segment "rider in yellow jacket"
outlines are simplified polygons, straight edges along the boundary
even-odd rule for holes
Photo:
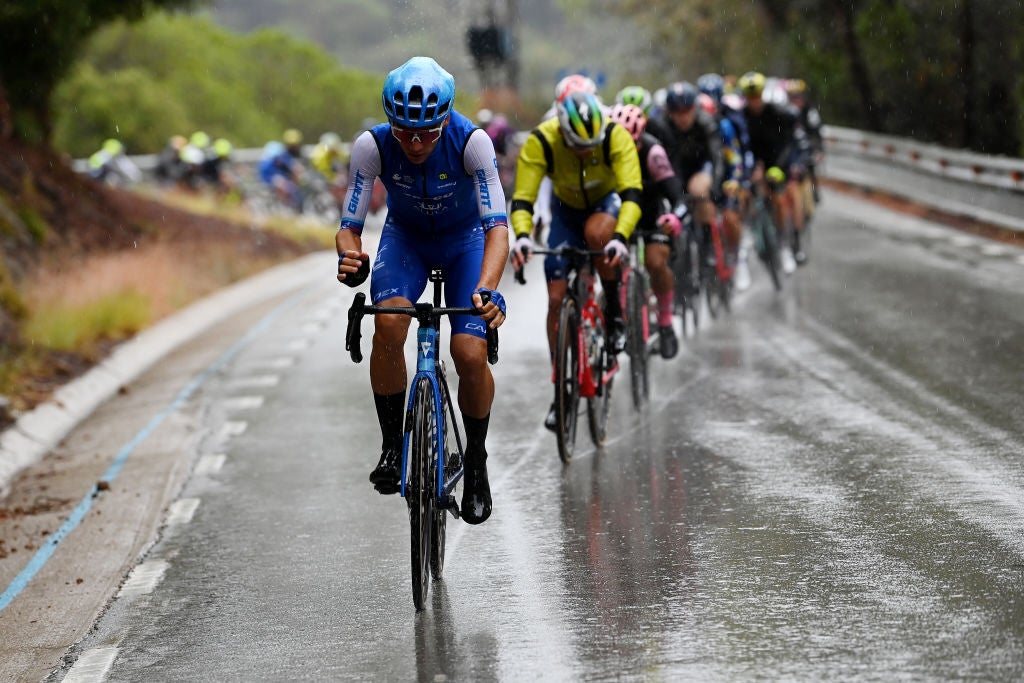
[[[605,292],[605,315],[609,323],[609,340],[615,353],[621,352],[625,345],[625,330],[618,290],[620,264],[628,255],[628,241],[641,215],[639,200],[642,192],[642,179],[639,158],[633,139],[625,128],[608,120],[603,107],[596,95],[581,91],[567,93],[556,105],[557,117],[542,122],[530,133],[519,154],[510,219],[517,239],[511,257],[518,268],[529,259],[532,245],[533,209],[543,177],[548,176],[552,180],[551,221],[548,242],[550,249],[565,245],[604,251],[605,256],[596,260],[595,266]],[[549,255],[545,259],[548,300],[547,329],[550,349],[553,357],[561,302],[567,290],[567,259]],[[555,428],[554,403],[544,423],[551,429]]]

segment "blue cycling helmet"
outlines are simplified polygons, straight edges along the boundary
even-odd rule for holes
[[[720,104],[724,91],[724,80],[721,75],[714,73],[708,73],[699,77],[697,81],[697,86],[701,93],[706,94],[712,98],[716,104]]]
[[[443,122],[449,115],[455,94],[455,82],[453,76],[438,65],[432,58],[419,56],[411,59],[388,74],[383,87],[382,97],[383,107],[389,121],[400,126],[415,128],[427,127]]]
[[[665,105],[670,112],[682,111],[691,109],[696,105],[699,92],[693,84],[688,82],[677,82],[668,86],[666,94]]]

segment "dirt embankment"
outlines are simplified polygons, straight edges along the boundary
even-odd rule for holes
[[[109,279],[111,270],[135,271],[133,287],[146,278],[159,290],[170,280],[189,285],[166,295],[144,292],[156,300],[154,315],[158,318],[212,290],[258,270],[321,247],[311,243],[302,245],[277,233],[208,216],[195,215],[133,193],[109,188],[73,172],[66,161],[50,151],[0,139],[0,366],[7,374],[6,396],[0,402],[0,430],[11,422],[11,411],[27,410],[45,399],[60,385],[81,374],[111,349],[114,341],[102,342],[87,353],[62,352],[37,347],[24,333],[24,325],[40,290],[57,288],[71,295],[90,288],[90,280]]]

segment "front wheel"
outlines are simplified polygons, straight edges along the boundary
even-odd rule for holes
[[[760,227],[763,236],[764,252],[762,257],[771,277],[775,290],[779,292],[782,288],[782,282],[780,274],[781,268],[778,234],[773,220],[765,214],[762,218]]]
[[[413,410],[413,423],[410,437],[409,464],[410,469],[406,490],[407,501],[409,506],[412,592],[416,610],[424,610],[429,589],[431,549],[432,545],[434,482],[431,478],[431,471],[436,472],[436,433],[437,423],[432,385],[429,379],[423,377],[416,383]]]
[[[637,410],[641,410],[649,397],[649,355],[647,346],[649,333],[648,322],[648,303],[646,293],[646,278],[638,271],[632,271],[628,277],[626,295],[627,299],[626,316],[628,328],[627,333],[627,349],[630,361],[630,375],[633,404]]]
[[[557,422],[557,439],[559,455],[564,463],[570,463],[574,451],[580,398],[579,375],[579,347],[578,343],[579,315],[575,300],[566,297],[562,303],[559,320],[555,364],[555,390],[556,394],[555,403]]]
[[[457,435],[458,425],[443,370],[438,373],[440,385],[442,410],[445,414],[441,443],[444,450],[444,472],[441,482],[436,486],[442,486],[456,474],[462,465],[459,446],[460,440]],[[430,557],[430,569],[434,580],[440,579],[444,571],[447,517],[449,513],[446,509],[435,505],[432,514],[432,543]],[[437,482],[437,459],[431,471],[432,481]]]
[[[611,352],[604,321],[598,314],[585,323],[586,344],[590,369],[596,389],[595,395],[587,400],[587,408],[589,428],[593,443],[597,446],[603,446],[607,436],[607,426],[611,405],[611,395],[614,376],[610,371],[617,361],[615,355]],[[606,374],[608,379],[602,381]]]

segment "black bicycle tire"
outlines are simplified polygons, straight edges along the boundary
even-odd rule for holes
[[[761,228],[763,231],[763,238],[765,253],[765,257],[764,261],[769,273],[776,291],[781,291],[782,285],[778,235],[773,219],[765,214],[762,218]]]
[[[429,479],[430,466],[434,442],[430,419],[435,411],[431,381],[421,376],[414,389],[413,420],[409,452],[409,475],[406,486],[406,495],[409,507],[412,593],[415,607],[419,611],[425,608],[430,582],[430,567],[433,488]]]
[[[705,283],[705,298],[711,319],[716,319],[720,310],[721,282],[716,271],[714,266],[707,265],[705,268],[708,273]]]
[[[649,361],[647,342],[644,331],[646,325],[645,292],[644,278],[641,273],[635,271],[629,274],[627,282],[627,344],[630,367],[631,393],[634,407],[638,410],[642,409],[646,402],[648,392],[647,387],[648,383]]]
[[[602,446],[607,438],[607,424],[610,413],[612,388],[614,377],[610,378],[607,384],[602,384],[601,379],[606,369],[616,361],[609,349],[607,341],[607,331],[604,326],[603,318],[597,317],[595,321],[597,328],[594,333],[599,345],[598,359],[592,368],[592,372],[597,389],[595,396],[587,399],[587,410],[589,431],[593,442],[596,446]]]
[[[563,463],[567,464],[571,461],[574,451],[579,410],[580,390],[578,383],[579,351],[577,340],[578,320],[577,303],[571,298],[567,298],[562,301],[557,337],[555,365],[556,380],[555,385],[555,401],[557,424],[556,432],[559,456]]]
[[[448,513],[446,509],[435,506],[432,512],[430,567],[433,579],[438,580],[442,577],[444,568],[446,543],[446,528]],[[453,410],[448,394],[447,384],[443,376],[439,374],[439,378],[442,411],[447,410],[447,418],[444,422],[444,427],[440,442],[445,451],[445,466],[444,481],[450,476],[450,472],[453,468],[449,460],[453,452],[449,447],[450,430],[458,429]],[[437,472],[437,459],[435,458],[431,473],[432,481],[436,482]]]
[[[690,283],[688,287],[690,294],[683,308],[690,309],[694,333],[698,330],[700,322],[699,312],[701,293],[701,251],[698,243],[691,233],[687,245],[687,257],[690,263],[689,270]],[[684,309],[684,334],[686,326],[686,318]]]

